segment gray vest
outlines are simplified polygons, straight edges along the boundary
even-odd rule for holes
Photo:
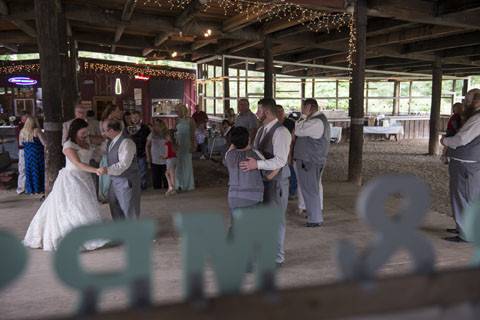
[[[120,137],[116,142],[110,150],[111,141],[108,145],[107,150],[109,150],[107,154],[107,159],[108,167],[119,162],[119,148],[123,140],[128,139],[128,136],[123,132]],[[135,156],[129,168],[123,172],[120,176],[111,176],[110,179],[122,178],[126,178],[132,180],[139,177],[139,170],[138,166],[137,157]]]
[[[456,149],[448,148],[447,151],[447,156],[450,157],[463,160],[475,161],[479,162],[480,160],[480,135],[473,140],[471,142],[464,146],[458,147]]]
[[[446,154],[447,156],[462,160],[466,160],[480,162],[480,136],[478,136],[466,145],[455,148],[457,149],[448,148]],[[474,116],[479,117],[480,111],[476,111],[470,118]]]
[[[254,149],[255,149],[261,152],[263,156],[267,159],[271,159],[274,157],[273,144],[273,136],[275,132],[278,128],[283,127],[282,123],[277,122],[267,133],[268,134],[263,134],[263,131],[264,127],[260,128],[254,141]],[[282,168],[281,172],[278,173],[273,180],[278,180],[285,179],[290,177],[290,171],[288,165]],[[263,135],[263,137],[260,142],[260,137]]]
[[[226,163],[229,173],[229,198],[236,198],[247,199],[262,202],[264,191],[263,180],[261,174],[258,170],[254,170],[247,172],[240,171],[239,163],[249,157],[259,159],[257,155],[253,150],[245,151],[231,150],[226,156]]]
[[[321,138],[317,139],[314,139],[310,137],[296,137],[294,149],[294,159],[319,165],[324,165],[326,161],[329,148],[331,134],[330,131],[330,126],[325,115],[322,113],[310,119],[319,119],[322,121],[324,128],[324,132]]]

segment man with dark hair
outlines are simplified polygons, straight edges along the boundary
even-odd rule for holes
[[[254,113],[250,109],[250,105],[248,99],[243,98],[238,101],[238,114],[235,120],[235,127],[243,127],[247,129],[249,133],[250,137],[250,143],[252,143],[257,131],[258,126],[258,122],[257,118]]]
[[[295,126],[295,121],[291,119],[286,117],[284,109],[282,105],[277,105],[277,115],[279,122],[285,126],[289,131],[292,136],[292,141],[294,137],[293,133]],[[297,180],[295,171],[292,162],[291,155],[292,151],[290,150],[289,156],[289,160],[288,162],[291,174],[289,182],[289,197],[295,197],[297,193]],[[293,143],[291,147],[292,149]]]
[[[329,148],[330,134],[330,126],[325,115],[319,109],[318,102],[314,99],[306,99],[302,106],[302,117],[296,122],[295,131],[295,141],[293,158],[295,162],[297,177],[299,184],[299,190],[305,203],[308,219],[305,227],[319,227],[323,222],[323,188],[321,184],[321,178],[325,166]]]
[[[456,225],[456,229],[447,229],[447,231],[454,233],[458,233],[458,236],[444,238],[446,240],[456,242],[462,242],[467,240],[465,234],[465,223],[464,210],[480,197],[480,89],[472,89],[467,94],[465,98],[465,123],[455,135],[450,137],[442,137],[441,142],[444,146],[448,147],[447,154],[449,158],[450,194],[453,214]]]
[[[141,189],[144,190],[148,187],[148,181],[147,176],[148,168],[146,154],[146,147],[147,139],[150,133],[150,130],[148,126],[142,123],[141,114],[137,111],[132,111],[130,118],[130,125],[128,129],[131,138],[135,143],[137,150],[137,154],[136,152],[140,172],[141,180]]]
[[[279,173],[270,181],[264,181],[264,204],[278,208],[282,211],[284,218],[279,230],[279,237],[278,250],[276,261],[278,266],[283,265],[285,258],[284,248],[285,230],[285,216],[288,204],[290,171],[288,165],[288,157],[292,138],[289,132],[278,120],[275,100],[270,98],[266,98],[259,101],[258,106],[257,116],[262,125],[258,130],[255,138],[253,148],[259,151],[267,160],[260,160],[250,157],[240,163],[241,169],[246,172],[253,170],[259,170],[272,171],[279,170]]]
[[[201,110],[200,106],[197,103],[194,108],[195,112],[192,114],[192,118],[194,121],[197,127],[199,127],[206,128],[206,124],[207,124],[209,119],[207,113]]]
[[[109,174],[111,182],[108,196],[111,214],[114,220],[127,218],[132,219],[138,218],[140,214],[141,183],[140,181],[138,165],[136,157],[136,148],[135,144],[128,136],[123,129],[122,123],[118,120],[107,120],[102,123],[104,131],[104,135],[110,140],[107,147],[107,159],[108,167],[99,168],[99,174]]]

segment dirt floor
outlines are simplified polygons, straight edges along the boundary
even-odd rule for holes
[[[295,287],[335,281],[339,277],[334,254],[335,244],[341,239],[350,239],[359,247],[365,247],[373,233],[358,221],[354,208],[359,189],[346,183],[348,144],[340,144],[332,147],[325,175],[325,225],[319,228],[303,228],[305,219],[296,212],[296,201],[290,202],[287,217],[286,262],[279,272],[278,281],[280,287]],[[178,236],[173,228],[172,217],[175,212],[199,212],[209,210],[227,213],[226,192],[227,173],[220,165],[207,161],[196,161],[195,172],[198,187],[196,191],[166,198],[160,192],[148,191],[142,195],[142,216],[154,218],[158,223],[160,232],[153,246],[153,285],[155,302],[162,303],[181,299],[181,260]],[[364,168],[365,181],[385,173],[412,173],[424,178],[431,187],[433,203],[422,229],[432,241],[437,255],[436,265],[439,269],[468,265],[472,255],[471,245],[445,242],[442,238],[449,235],[443,230],[453,225],[451,218],[446,215],[449,211],[448,196],[448,168],[435,158],[425,156],[427,145],[425,141],[411,142],[369,142],[365,143]],[[74,313],[78,294],[61,284],[52,270],[52,254],[38,250],[30,250],[27,270],[20,279],[0,293],[0,319],[36,318]],[[27,196],[18,196],[12,191],[2,191],[0,195],[0,228],[9,230],[22,239],[30,221],[41,203],[38,199]],[[121,246],[82,254],[82,261],[90,270],[120,269],[123,262],[123,252]],[[101,297],[101,310],[122,308],[126,306],[128,296],[121,290],[106,291]],[[407,272],[411,265],[407,252],[398,252],[382,270],[382,274],[395,274]],[[212,273],[208,271],[206,283],[209,293],[215,294],[215,286]],[[246,275],[245,290],[252,289],[253,275]],[[104,204],[102,213],[105,219],[109,219],[108,208]]]

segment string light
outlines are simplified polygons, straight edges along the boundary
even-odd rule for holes
[[[0,74],[7,74],[26,73],[38,73],[40,69],[40,65],[38,64],[21,64],[17,65],[12,65],[0,66]]]
[[[353,64],[353,57],[355,50],[355,43],[356,39],[352,15],[351,13],[333,13],[305,7],[301,5],[284,0],[263,1],[255,0],[201,0],[202,10],[205,12],[214,7],[220,7],[224,12],[225,16],[231,15],[232,12],[239,14],[245,15],[247,19],[254,16],[260,22],[265,22],[281,20],[291,21],[298,21],[310,31],[315,32],[330,32],[333,30],[340,31],[345,28],[349,28],[349,43],[348,62],[351,67]],[[195,0],[167,0],[169,10],[183,10]],[[161,7],[167,7],[165,1],[155,0],[143,0],[145,6],[150,5]],[[208,31],[204,33],[205,39],[211,35]]]
[[[84,62],[83,66],[83,70],[87,72],[91,71],[96,72],[101,72],[113,74],[127,74],[133,78],[139,74],[150,77],[154,77],[169,78],[181,80],[196,80],[196,77],[194,73],[153,68],[150,66],[132,66],[98,63]]]

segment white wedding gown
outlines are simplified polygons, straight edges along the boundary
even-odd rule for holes
[[[64,237],[73,229],[80,226],[101,222],[100,209],[97,199],[95,187],[91,174],[80,170],[66,157],[66,164],[65,168],[61,169],[55,182],[52,190],[39,209],[33,219],[30,225],[23,241],[24,245],[33,248],[42,248],[46,251],[52,251],[57,249],[59,244]],[[64,148],[71,148],[75,149],[81,162],[89,164],[93,153],[93,149],[83,149],[71,141],[67,141],[64,145]],[[94,240],[84,244],[83,249],[88,250],[93,250],[103,246],[108,242],[104,240]]]

